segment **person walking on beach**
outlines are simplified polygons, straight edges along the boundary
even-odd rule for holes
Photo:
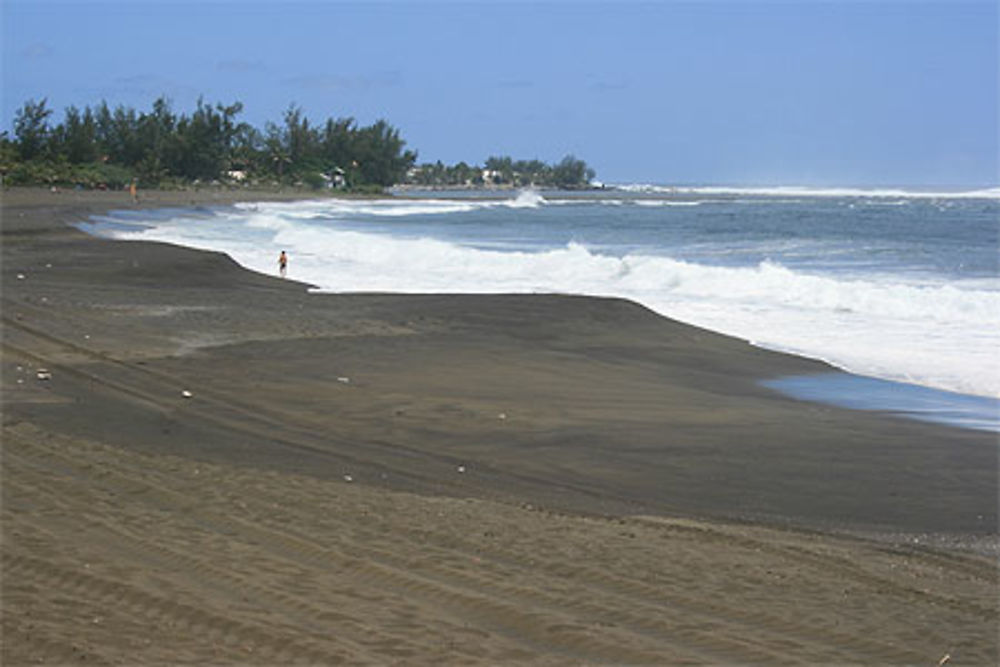
[[[284,278],[286,277],[287,263],[287,257],[286,252],[282,250],[280,253],[278,260],[280,277]]]

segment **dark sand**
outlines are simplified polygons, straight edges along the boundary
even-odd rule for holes
[[[763,378],[830,370],[819,363],[770,352],[665,319],[626,301],[565,296],[308,295],[302,284],[247,272],[224,256],[160,244],[112,242],[87,237],[66,225],[102,210],[131,207],[126,194],[15,190],[2,193],[3,422],[2,479],[2,664],[512,664],[833,663],[996,664],[998,658],[997,435],[794,401],[758,385]],[[142,206],[208,204],[300,194],[206,192],[145,194]]]

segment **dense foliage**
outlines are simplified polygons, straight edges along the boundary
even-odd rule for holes
[[[53,126],[46,100],[26,102],[16,114],[13,139],[4,133],[0,139],[0,171],[6,184],[57,184],[120,188],[135,179],[147,187],[216,182],[271,184],[337,185],[354,189],[379,188],[401,182],[416,159],[416,152],[406,150],[398,131],[383,120],[362,128],[351,118],[330,119],[314,127],[297,106],[289,106],[281,124],[267,123],[263,132],[238,119],[242,103],[209,105],[200,99],[192,115],[173,113],[167,100],[160,97],[147,113],[120,106],[112,110],[104,101],[94,109],[67,107],[63,121]]]
[[[261,131],[238,119],[243,108],[241,103],[209,105],[200,99],[191,115],[173,113],[169,101],[160,97],[146,113],[122,106],[112,109],[104,102],[94,108],[67,107],[62,122],[54,125],[46,100],[26,102],[16,113],[12,138],[5,132],[0,135],[0,174],[7,185],[43,184],[122,188],[134,181],[145,187],[167,187],[198,183],[221,183],[255,185],[302,185],[315,188],[330,187],[377,191],[402,182],[420,186],[587,187],[595,171],[571,155],[552,166],[537,160],[513,160],[509,157],[489,157],[484,166],[429,164],[414,167],[417,156],[400,137],[399,131],[383,120],[360,128],[353,118],[331,118],[316,126],[294,104],[287,109],[280,124],[268,122]]]
[[[484,166],[470,166],[463,162],[448,167],[440,162],[424,164],[409,171],[407,182],[416,185],[435,187],[460,186],[490,186],[579,188],[588,186],[596,174],[584,161],[568,155],[556,165],[550,165],[536,159],[514,161],[511,157],[494,157],[487,158]]]

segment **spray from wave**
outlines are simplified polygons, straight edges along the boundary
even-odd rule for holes
[[[513,201],[507,204],[512,208],[536,208],[545,203],[545,199],[536,191],[530,189],[521,191]]]

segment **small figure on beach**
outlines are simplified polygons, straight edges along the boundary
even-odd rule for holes
[[[131,199],[133,203],[137,203],[138,201],[137,188],[137,184],[135,179],[133,179],[130,184],[129,189]]]
[[[280,253],[278,260],[280,277],[284,278],[286,277],[287,263],[287,257],[286,253],[283,249]]]

